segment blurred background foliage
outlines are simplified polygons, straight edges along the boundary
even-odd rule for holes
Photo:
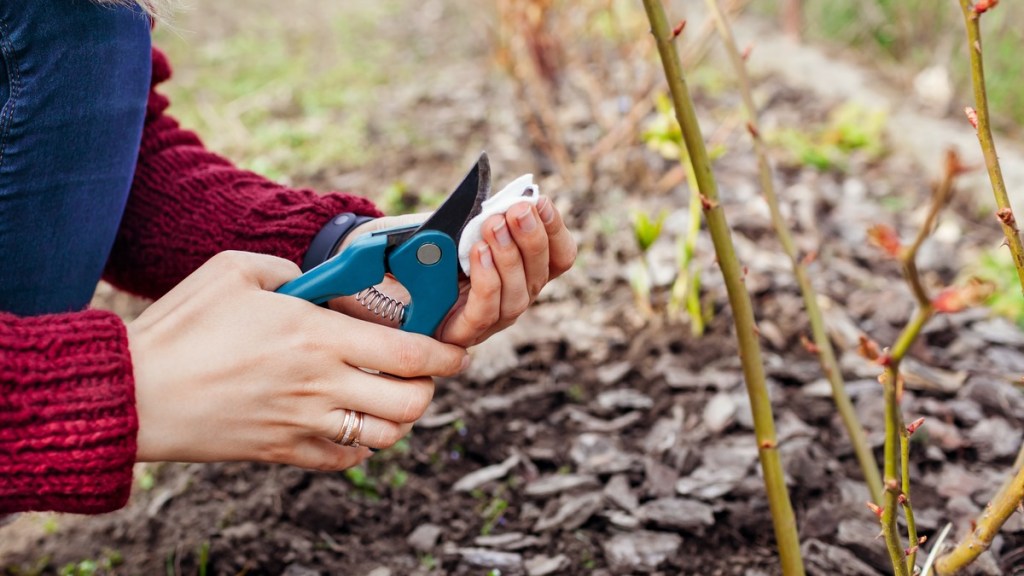
[[[947,67],[958,95],[970,95],[969,67],[958,0],[796,0],[802,9],[801,35],[807,41],[843,50],[846,56],[868,64],[886,73],[896,82],[905,81],[922,69],[933,66]],[[1001,2],[998,10],[990,11],[982,21],[989,101],[999,128],[1019,134],[1019,127],[1024,121],[1024,62],[1019,49],[1024,41],[1024,5],[1018,2]],[[750,8],[759,13],[786,21],[786,0],[751,1]]]
[[[614,0],[574,3],[563,0],[497,0],[485,3],[410,2],[399,0],[353,3],[294,0],[286,11],[274,0],[248,0],[241,11],[236,1],[189,6],[155,31],[155,44],[169,54],[176,77],[161,89],[172,98],[172,114],[203,137],[208,146],[243,166],[283,182],[326,189],[355,187],[393,213],[429,208],[443,197],[447,173],[408,182],[402,163],[391,161],[417,149],[419,157],[450,158],[452,147],[474,146],[417,119],[416,103],[432,96],[431,87],[439,77],[438,63],[470,55],[487,61],[493,77],[517,85],[518,115],[550,171],[567,173],[600,157],[604,143],[612,146],[671,132],[674,120],[653,105],[659,95],[657,80],[630,63],[655,57],[646,40],[647,26],[639,1]],[[947,75],[956,94],[945,115],[960,115],[959,103],[970,101],[967,54],[957,0],[722,0],[790,33],[876,70],[899,91],[907,91],[920,71],[936,67]],[[828,118],[768,133],[779,162],[813,166],[822,171],[844,170],[846,157],[855,150],[873,157],[884,152],[885,113],[848,106],[837,107]],[[1005,1],[983,20],[990,101],[998,128],[1016,136],[1024,119],[1024,61],[1018,51],[1024,40],[1024,5]],[[694,68],[690,77],[695,89],[713,97],[734,92],[731,77],[702,58],[709,45],[697,24],[691,24],[684,35],[684,57]],[[570,99],[590,100],[595,117],[590,127],[573,127],[573,134],[587,135],[588,142],[569,142],[552,115],[557,103]],[[409,28],[462,25],[470,32],[437,42],[435,35],[409,33]],[[1011,268],[995,256],[981,265],[983,276],[1001,277]],[[703,6],[676,0],[674,11],[698,21],[704,16]],[[1024,311],[1002,303],[995,307],[1024,323]],[[786,8],[798,5],[800,16],[796,22]],[[497,136],[479,135],[481,149]],[[353,181],[350,175],[361,170],[372,174]],[[724,153],[721,142],[711,142],[718,154]]]

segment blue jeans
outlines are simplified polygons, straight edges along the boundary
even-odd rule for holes
[[[151,74],[150,21],[139,9],[99,6],[88,0],[0,0],[0,267],[0,310],[28,315],[80,310],[88,304],[111,250],[129,192],[141,138]]]

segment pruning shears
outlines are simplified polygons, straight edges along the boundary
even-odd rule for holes
[[[356,239],[339,254],[280,287],[277,292],[298,297],[317,304],[342,296],[357,295],[363,305],[380,315],[386,312],[399,321],[402,330],[431,336],[459,298],[459,266],[458,247],[465,224],[479,213],[490,192],[490,170],[488,156],[484,153],[442,205],[424,223],[396,227],[374,232]],[[410,303],[399,303],[373,288],[381,282],[388,272],[410,292]]]

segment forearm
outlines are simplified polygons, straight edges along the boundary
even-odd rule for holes
[[[134,386],[125,328],[116,315],[107,312],[91,311],[76,313],[23,318],[0,312],[0,514],[30,510],[51,510],[80,513],[102,513],[124,506],[129,494],[136,448],[137,420],[134,403]]]

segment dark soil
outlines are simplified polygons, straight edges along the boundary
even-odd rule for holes
[[[661,281],[654,291],[654,317],[639,313],[628,283],[630,266],[639,261],[629,224],[629,209],[671,210],[666,233],[650,254],[655,277],[672,273],[675,240],[685,221],[686,186],[658,184],[676,163],[628,140],[593,162],[589,178],[556,175],[549,159],[517,118],[528,116],[525,105],[514,105],[515,83],[504,76],[482,73],[477,99],[426,99],[415,109],[421,123],[443,125],[453,113],[471,116],[474,134],[506,135],[487,144],[496,175],[538,172],[543,190],[557,199],[582,247],[578,266],[550,287],[518,325],[477,348],[468,374],[439,382],[433,409],[404,443],[374,456],[363,469],[333,474],[242,463],[147,466],[137,477],[152,475],[152,486],[138,487],[127,509],[90,519],[59,518],[56,532],[39,536],[1,559],[10,573],[56,572],[69,563],[113,558],[110,574],[625,574],[629,573],[762,575],[780,573],[725,293],[707,236],[701,236],[698,259],[703,277],[702,299],[712,313],[706,334],[696,339],[687,323],[664,312],[669,288]],[[715,167],[758,316],[782,453],[810,574],[887,574],[887,558],[856,462],[815,358],[799,341],[809,330],[796,284],[778,248],[756,188],[755,166],[732,92],[697,88],[703,131],[728,149]],[[784,149],[777,148],[779,190],[803,252],[817,251],[814,284],[829,301],[828,322],[858,412],[881,459],[882,413],[878,369],[855,355],[857,333],[864,333],[884,345],[893,342],[914,308],[897,266],[866,241],[865,230],[874,223],[891,224],[909,239],[921,221],[931,186],[898,150],[872,156],[856,151],[844,157],[844,166],[824,171],[789,161]],[[1013,383],[1024,369],[1024,333],[981,309],[938,318],[913,351],[903,408],[908,421],[922,415],[929,418],[912,452],[913,497],[921,534],[933,538],[948,521],[959,536],[1005,477],[1020,444],[1024,397]],[[921,267],[932,290],[951,281],[984,250],[999,245],[999,230],[963,191],[943,218],[943,228],[922,252]],[[758,82],[766,127],[815,126],[837,105],[765,78]],[[590,129],[595,117],[568,70],[553,101],[573,160],[581,164],[600,134]],[[1024,524],[1018,516],[1007,524],[978,573],[1024,573]],[[410,151],[398,164],[420,175],[461,162],[465,151],[451,146],[452,153]],[[504,463],[492,479],[455,489],[470,473]],[[609,85],[593,99],[612,102],[626,93]],[[0,531],[29,530],[33,517]]]

